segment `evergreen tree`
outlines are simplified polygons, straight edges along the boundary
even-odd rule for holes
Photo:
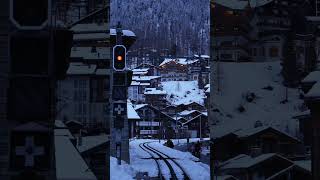
[[[170,55],[175,58],[177,55],[177,45],[175,44],[173,44],[170,50]]]
[[[283,59],[281,65],[282,63],[282,74],[284,78],[284,85],[286,86],[293,87],[297,85],[299,78],[299,72],[297,67],[297,63],[295,47],[294,38],[294,34],[293,32],[289,32],[287,36],[283,45]]]

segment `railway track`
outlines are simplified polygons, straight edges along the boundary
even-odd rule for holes
[[[156,162],[158,170],[158,176],[160,180],[164,180],[165,178],[163,172],[162,174],[162,169],[160,163],[163,162],[168,168],[170,172],[170,180],[190,180],[189,176],[187,174],[183,168],[179,163],[177,163],[175,159],[160,151],[150,146],[149,144],[153,142],[147,142],[139,144],[140,148],[147,152],[151,157]],[[182,178],[179,178],[179,177],[176,170],[174,169],[173,165],[174,163],[174,166],[178,168],[180,172],[180,176],[182,171]]]

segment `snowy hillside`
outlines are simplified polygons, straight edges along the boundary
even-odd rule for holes
[[[167,100],[171,103],[175,105],[183,104],[187,104],[191,102],[196,102],[203,105],[204,101],[205,94],[203,89],[199,89],[198,86],[198,82],[196,81],[169,81],[167,82],[163,82],[160,84],[164,87],[163,88],[167,93]]]
[[[157,49],[170,49],[173,44],[177,44],[178,54],[183,55],[192,55],[197,52],[200,44],[203,48],[203,54],[208,53],[209,45],[209,0],[160,0],[111,0],[110,3],[111,11],[110,13],[111,27],[113,27],[120,21],[125,29],[129,29],[136,33],[138,39],[133,48],[150,47]]]
[[[216,115],[218,122],[214,132],[215,136],[239,129],[253,128],[256,122],[259,121],[264,125],[268,126],[269,125],[275,127],[296,136],[297,125],[297,121],[291,117],[304,110],[303,101],[299,99],[299,89],[288,89],[288,103],[281,102],[286,98],[286,89],[282,84],[282,78],[280,74],[281,66],[279,62],[269,62],[265,63],[220,63],[220,72],[219,76],[215,73],[216,77],[220,77],[218,82],[215,78],[215,84],[220,84],[219,90],[221,91],[217,92],[218,87],[215,87],[214,103],[219,111]]]

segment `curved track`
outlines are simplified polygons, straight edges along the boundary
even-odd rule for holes
[[[149,144],[153,142],[146,142],[144,143],[139,144],[140,148],[147,152],[151,157],[154,161],[155,159],[158,169],[158,177],[162,180],[164,180],[164,177],[161,171],[161,169],[160,162],[163,161],[169,169],[171,177],[170,180],[178,180],[178,178],[177,174],[174,169],[171,163],[169,162],[172,162],[179,168],[182,173],[183,177],[183,180],[190,180],[190,179],[185,171],[182,166],[178,163],[177,163],[175,159],[160,151],[150,146]]]

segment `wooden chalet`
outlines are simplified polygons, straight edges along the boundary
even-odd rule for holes
[[[270,180],[298,180],[303,179],[310,180],[312,179],[310,170],[300,163],[296,163],[278,154],[272,153],[266,153],[268,154],[263,154],[256,156],[250,156],[245,154],[241,154],[219,164],[215,172],[220,175],[231,175],[241,180],[267,179]]]
[[[151,137],[156,138],[160,137],[165,139],[167,138],[171,138],[175,137],[174,133],[174,129],[176,125],[181,125],[181,123],[177,122],[173,118],[162,112],[157,108],[153,107],[152,105],[146,104],[140,104],[142,105],[136,104],[138,105],[134,105],[134,108],[140,117],[140,121],[136,122],[137,131],[137,135],[140,137],[146,137],[144,138]]]
[[[245,130],[240,130],[230,133],[224,135],[214,140],[214,147],[213,152],[215,152],[215,160],[225,160],[234,156],[241,154],[253,154],[253,155],[265,153],[277,153],[282,155],[288,158],[294,158],[303,154],[303,151],[301,150],[302,142],[298,139],[288,134],[276,129],[272,127],[263,126]]]
[[[137,69],[147,69],[147,74],[145,75],[152,76],[160,76],[160,71],[159,67],[151,64],[146,63],[142,63],[136,67],[134,68]]]
[[[185,127],[187,130],[189,134],[189,137],[193,138],[197,138],[201,137],[201,138],[209,137],[210,131],[209,129],[208,116],[204,114],[200,114],[196,116],[183,122],[182,122],[180,118],[180,120],[182,123],[182,127]],[[200,135],[201,132],[201,136]]]
[[[161,81],[184,81],[188,80],[188,71],[187,60],[186,58],[182,58],[172,59],[167,58],[159,65],[161,77]]]

